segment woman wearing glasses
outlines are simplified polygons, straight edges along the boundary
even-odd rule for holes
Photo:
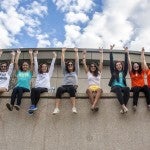
[[[109,85],[111,88],[111,92],[114,92],[116,95],[119,102],[121,106],[121,110],[120,113],[125,114],[123,113],[127,113],[128,110],[126,105],[127,105],[129,98],[130,90],[128,86],[127,88],[126,81],[126,77],[128,70],[128,64],[127,49],[125,49],[125,59],[124,64],[122,61],[118,61],[114,63],[113,57],[113,53],[112,51],[114,47],[114,45],[110,45],[110,66],[111,78],[109,84]]]
[[[53,112],[53,114],[56,114],[60,112],[59,107],[62,95],[66,92],[69,93],[71,102],[72,102],[72,111],[73,113],[77,113],[76,106],[76,91],[78,84],[78,75],[79,67],[79,63],[78,48],[74,48],[75,56],[75,64],[73,60],[71,60],[65,61],[65,53],[67,49],[66,48],[62,48],[61,61],[61,66],[63,71],[64,79],[63,77],[63,82],[61,87],[58,87],[57,91],[56,92],[56,97],[55,108]]]
[[[10,77],[12,73],[14,65],[15,54],[14,50],[12,53],[11,51],[11,62],[9,66],[8,65],[6,62],[2,62],[0,65],[0,93],[2,93],[8,91],[9,84],[10,80]],[[0,58],[1,56],[3,52],[4,51],[0,50]]]
[[[98,106],[98,102],[100,98],[102,91],[100,84],[101,76],[103,65],[103,49],[99,49],[100,54],[101,52],[101,57],[102,57],[99,63],[99,67],[95,62],[91,62],[88,68],[88,65],[87,67],[86,60],[86,51],[83,52],[83,64],[86,75],[87,73],[88,81],[88,85],[89,85],[86,91],[87,94],[90,100],[91,106],[91,110],[96,112],[97,111],[99,110]]]
[[[142,48],[141,56],[142,66],[140,63],[136,62],[135,61],[132,65],[131,62],[129,54],[129,51],[128,54],[129,68],[129,72],[131,80],[131,90],[133,93],[133,110],[136,111],[138,102],[139,94],[141,92],[143,92],[145,94],[147,105],[147,106],[150,110],[150,95],[149,90],[147,85],[145,85],[144,76],[146,72],[146,71],[143,64],[143,56],[144,48]]]

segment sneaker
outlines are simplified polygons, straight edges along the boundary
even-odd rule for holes
[[[60,112],[59,108],[55,108],[52,114],[54,115],[59,113]]]
[[[76,107],[73,107],[72,110],[73,113],[77,114],[77,112]]]
[[[18,112],[20,110],[20,106],[18,105],[14,105],[15,108]]]
[[[31,105],[29,109],[29,110],[33,110],[34,111],[38,109],[35,105]]]
[[[136,111],[137,107],[135,104],[132,109],[134,110],[132,111]]]
[[[150,111],[150,105],[147,105],[148,110]]]
[[[120,111],[121,114],[124,114],[124,110],[122,108]]]
[[[13,105],[12,105],[9,103],[7,103],[6,106],[10,112],[11,111],[13,110]]]

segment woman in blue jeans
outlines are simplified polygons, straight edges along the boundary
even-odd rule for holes
[[[26,92],[30,92],[30,82],[32,77],[33,67],[33,61],[32,50],[29,50],[30,61],[31,65],[29,69],[29,65],[28,62],[24,61],[20,67],[19,69],[18,63],[19,57],[21,53],[21,51],[19,50],[17,50],[17,53],[15,61],[15,67],[17,79],[17,83],[14,89],[13,90],[11,97],[11,99],[10,103],[7,103],[6,106],[8,109],[8,110],[12,111],[13,110],[13,106],[18,112],[20,109],[21,101],[23,93]],[[16,104],[15,102],[16,100]]]
[[[130,93],[130,90],[128,86],[127,88],[126,81],[126,77],[128,70],[128,59],[127,52],[128,50],[126,46],[125,51],[125,57],[124,64],[122,61],[118,61],[115,63],[114,63],[112,50],[113,50],[114,45],[111,45],[110,48],[110,66],[111,78],[109,84],[109,85],[111,88],[111,92],[114,92],[116,95],[119,102],[121,106],[121,110],[120,113],[127,113],[128,111],[127,107],[126,106],[128,102]]]

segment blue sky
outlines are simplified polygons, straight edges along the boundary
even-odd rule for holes
[[[145,47],[146,51],[150,51],[150,23],[149,19],[150,9],[150,3],[146,0],[133,0],[135,1],[128,0],[124,1],[116,0],[6,0],[1,0],[0,11],[0,31],[1,35],[0,42],[0,48],[28,48],[37,47],[41,48],[54,47],[70,47],[93,48],[97,48],[101,46],[108,49],[110,44],[115,43],[117,49],[122,49],[124,45],[128,46],[131,50],[139,50],[143,47]]]

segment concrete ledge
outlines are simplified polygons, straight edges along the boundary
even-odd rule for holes
[[[46,92],[41,94],[41,98],[55,98],[56,93]],[[102,93],[101,99],[102,98],[116,98],[116,95],[114,93],[110,92],[111,93]],[[10,92],[6,92],[2,93],[0,97],[3,98],[9,98],[11,95],[12,91],[8,91]],[[77,93],[76,96],[78,98],[84,99],[89,97],[85,94],[87,93]],[[23,94],[23,98],[30,98],[30,93],[27,93],[27,92]],[[68,93],[64,93],[66,94],[63,94],[62,98],[69,98],[69,94]],[[142,93],[141,92],[139,97],[143,97],[146,96]],[[130,97],[133,97],[132,91],[130,94]]]

